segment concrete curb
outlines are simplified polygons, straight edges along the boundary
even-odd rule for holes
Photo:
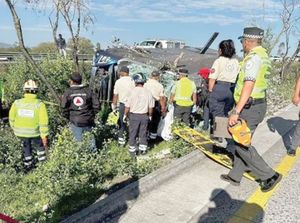
[[[89,222],[103,222],[108,221],[121,214],[127,210],[135,201],[139,197],[144,196],[160,185],[177,176],[185,170],[191,167],[196,164],[200,161],[205,157],[200,151],[196,150],[185,156],[173,161],[169,164],[159,169],[135,182],[132,183],[119,190],[105,198],[76,213],[68,218],[62,221],[62,223]]]

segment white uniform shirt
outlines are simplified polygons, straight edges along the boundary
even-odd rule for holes
[[[125,104],[125,106],[130,108],[130,112],[132,113],[139,114],[144,114],[148,113],[149,109],[149,108],[153,108],[155,102],[151,92],[145,88],[143,87],[136,87],[132,89],[130,93],[127,101]]]
[[[152,94],[155,100],[158,101],[159,101],[160,97],[164,97],[164,90],[163,85],[156,80],[152,79],[150,79],[144,84],[144,88],[148,89]]]
[[[130,92],[135,86],[135,85],[131,77],[129,76],[123,76],[115,82],[114,89],[114,94],[117,95],[118,95],[118,101],[122,103],[126,103],[128,96]]]
[[[236,79],[240,69],[239,63],[237,59],[235,58],[228,58],[221,56],[219,58],[215,60],[211,69],[211,73],[208,78],[215,79],[218,81],[223,81],[233,83],[237,82],[236,81]]]

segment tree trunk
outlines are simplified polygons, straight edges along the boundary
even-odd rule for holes
[[[49,15],[49,19],[50,25],[52,29],[52,31],[53,39],[57,49],[57,52],[59,52],[59,48],[57,42],[57,33],[59,18],[59,3],[56,4],[56,9],[55,22],[53,23]]]
[[[13,5],[10,0],[5,0],[9,8],[13,18],[14,24],[18,39],[19,43],[19,47],[20,47],[22,52],[24,56],[30,63],[41,81],[46,85],[57,102],[58,103],[60,103],[60,100],[57,94],[45,77],[40,69],[32,58],[27,49],[25,46],[23,38],[22,29],[21,25],[20,20]]]

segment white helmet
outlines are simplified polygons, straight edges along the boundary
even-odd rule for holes
[[[34,81],[30,79],[31,80],[26,81],[24,85],[23,90],[37,90],[38,88],[38,87],[35,81]]]

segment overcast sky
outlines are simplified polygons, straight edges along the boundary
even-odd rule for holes
[[[277,32],[280,25],[279,14],[281,6],[279,0],[203,0],[108,0],[92,0],[90,3],[91,11],[94,15],[96,19],[95,24],[90,27],[89,31],[82,32],[81,35],[91,39],[93,43],[99,42],[104,46],[109,45],[113,35],[117,36],[124,42],[128,44],[141,41],[148,38],[168,38],[184,40],[188,45],[195,46],[203,46],[214,31],[221,33],[214,43],[212,48],[217,48],[218,43],[224,39],[233,39],[238,49],[240,45],[236,38],[242,34],[243,27],[251,25],[255,23],[261,26],[265,26],[269,25]],[[41,42],[52,41],[52,36],[48,19],[49,10],[43,10],[39,13],[21,4],[22,0],[19,0],[17,9],[23,28],[25,41],[28,46],[34,46]],[[17,41],[16,36],[13,26],[12,19],[4,0],[0,0],[0,42],[9,43],[13,43]],[[60,25],[59,30],[67,40],[70,36],[67,29],[64,25]]]

